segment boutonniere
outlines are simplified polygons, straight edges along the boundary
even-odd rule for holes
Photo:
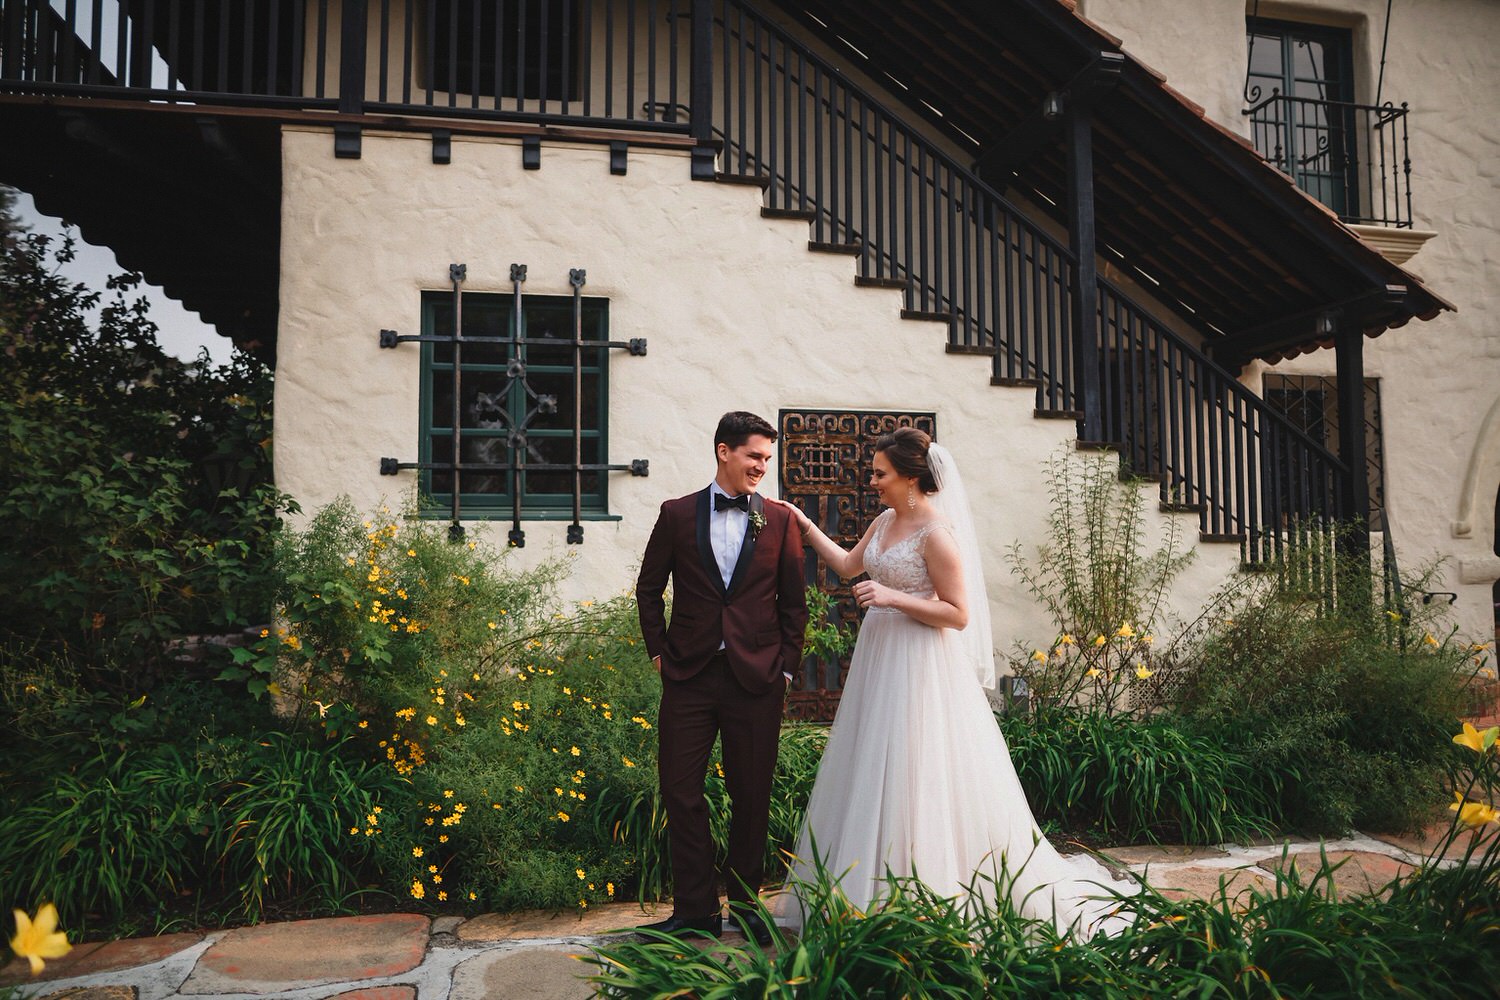
[[[766,525],[766,519],[762,511],[753,511],[749,513],[749,521],[752,539],[756,538],[760,532]]]

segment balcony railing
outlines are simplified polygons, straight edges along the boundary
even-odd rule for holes
[[[1273,90],[1272,95],[1241,112],[1251,119],[1253,145],[1265,160],[1294,178],[1299,187],[1335,211],[1344,222],[1411,228],[1413,222],[1406,104],[1364,105],[1287,96]]]

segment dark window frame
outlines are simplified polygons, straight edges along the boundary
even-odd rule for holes
[[[1263,376],[1262,395],[1269,406],[1335,455],[1339,450],[1339,419],[1336,377],[1325,375],[1266,372]],[[1370,500],[1370,531],[1385,531],[1384,504],[1385,489],[1384,474],[1383,422],[1378,377],[1365,377],[1364,382],[1365,396],[1366,446],[1365,467]]]
[[[583,463],[604,463],[608,454],[608,397],[609,353],[602,345],[609,337],[609,298],[581,297],[584,339],[602,344],[582,351],[581,368],[585,378],[597,377],[592,405],[583,407]],[[442,393],[440,382],[451,384],[452,360],[443,361],[444,343],[422,343],[419,404],[419,462],[426,463],[445,460],[435,454],[435,443],[451,440],[452,428],[446,414],[434,414]],[[514,515],[509,473],[463,473],[460,499],[464,520],[507,520]],[[464,293],[465,334],[512,337],[515,313],[513,293]],[[527,483],[522,492],[522,521],[572,521],[572,492],[530,489]],[[596,486],[581,493],[581,520],[621,520],[608,510],[608,473],[598,470],[583,473],[586,482],[592,476]],[[421,512],[424,517],[445,518],[451,513],[451,489],[436,489],[433,480],[444,475],[441,470],[423,470],[420,477]],[[558,394],[557,418],[567,426],[527,427],[527,435],[539,441],[560,441],[570,446],[564,464],[572,463],[571,395]],[[537,313],[546,310],[566,311],[570,317],[574,302],[571,296],[527,294],[522,297],[522,337],[526,337]],[[422,331],[425,336],[443,335],[450,327],[439,323],[439,314],[453,305],[450,292],[422,292],[421,313]],[[538,344],[520,346],[528,377],[572,376],[573,366],[553,359],[535,360]],[[506,413],[512,426],[521,421],[536,399],[519,386],[506,383]],[[494,358],[474,362],[466,355],[462,367],[466,396],[475,377],[504,375],[507,365]],[[462,427],[463,442],[504,441],[506,427]],[[465,449],[464,462],[509,462],[508,446],[486,456]],[[475,490],[467,485],[477,480],[500,488]],[[568,476],[572,473],[522,473],[523,477]],[[501,319],[499,328],[483,329],[484,318]],[[559,384],[571,391],[571,379]],[[441,405],[451,406],[451,394]]]

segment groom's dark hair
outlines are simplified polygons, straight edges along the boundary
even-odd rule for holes
[[[714,438],[715,451],[719,443],[724,443],[732,450],[744,444],[750,435],[763,435],[773,442],[778,438],[778,433],[769,422],[756,414],[745,411],[731,411],[724,414],[719,421]]]

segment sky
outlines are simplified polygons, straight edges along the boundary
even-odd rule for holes
[[[167,297],[160,287],[143,284],[134,291],[148,300],[150,318],[159,327],[158,340],[164,350],[185,360],[192,360],[205,345],[215,363],[228,363],[233,351],[231,342],[202,321],[196,313],[186,310],[180,302]],[[34,233],[57,237],[70,230],[77,244],[77,258],[62,270],[64,274],[94,291],[105,292],[107,277],[125,270],[117,264],[113,251],[106,247],[86,244],[76,228],[66,226],[64,221],[38,212],[29,194],[18,192],[14,215]]]

